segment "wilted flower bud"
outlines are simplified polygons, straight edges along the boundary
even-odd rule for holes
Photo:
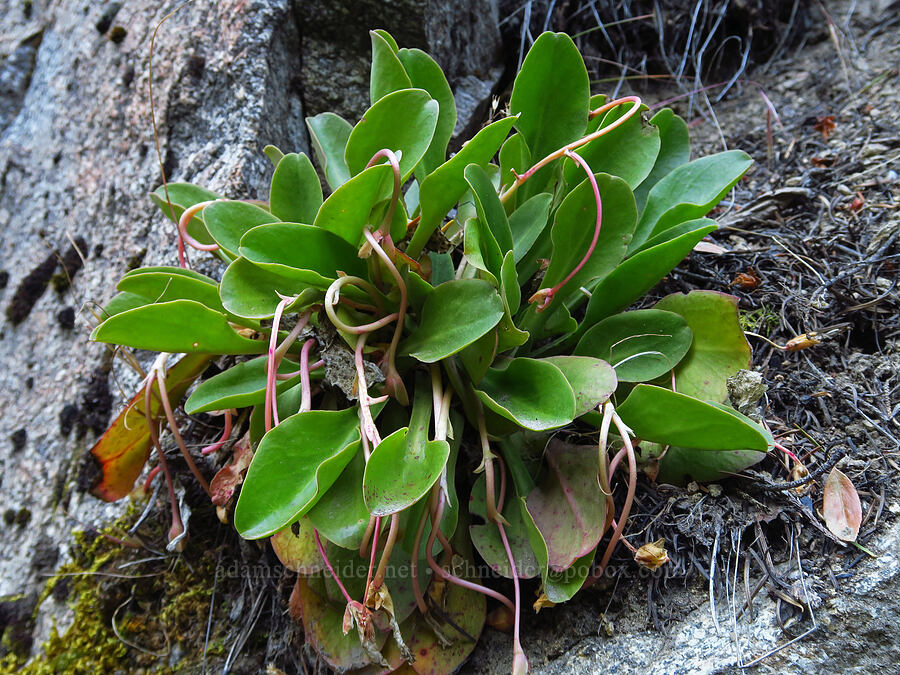
[[[635,561],[640,565],[650,570],[656,570],[668,561],[668,556],[664,546],[665,542],[664,538],[657,541],[643,545],[635,552],[634,557]]]

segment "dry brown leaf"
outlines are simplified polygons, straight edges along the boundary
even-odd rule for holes
[[[645,544],[638,549],[634,554],[634,560],[640,565],[650,570],[656,570],[669,560],[666,552],[664,538],[657,541]]]
[[[833,468],[826,479],[824,492],[823,509],[823,514],[827,528],[840,540],[850,542],[855,541],[858,535],[862,517],[861,503],[857,491],[848,477],[837,468]]]

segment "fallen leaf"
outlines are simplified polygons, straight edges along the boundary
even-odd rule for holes
[[[799,351],[807,349],[815,345],[820,344],[820,340],[816,339],[817,333],[815,332],[801,334],[795,337],[786,342],[784,346],[784,351]]]
[[[253,456],[250,446],[250,437],[248,433],[234,445],[232,462],[220,469],[210,483],[211,500],[215,506],[224,506],[229,502],[238,486],[243,482],[243,472],[248,468]]]
[[[648,543],[640,547],[634,554],[634,560],[643,567],[650,570],[656,570],[664,564],[669,561],[666,549],[664,548],[665,540],[660,538],[658,541]]]
[[[813,127],[813,129],[821,133],[824,139],[827,141],[830,135],[836,126],[835,122],[835,118],[832,114],[827,116],[819,117]]]
[[[837,468],[833,468],[826,479],[824,492],[823,509],[823,515],[827,527],[839,540],[850,542],[855,541],[858,535],[862,517],[861,503],[857,491],[848,477]]]

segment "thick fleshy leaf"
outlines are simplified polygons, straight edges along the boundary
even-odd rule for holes
[[[315,116],[306,118],[306,124],[310,133],[310,137],[316,156],[331,189],[335,190],[350,179],[350,172],[347,166],[344,156],[346,145],[352,130],[352,125],[335,113],[327,112]]]
[[[523,521],[523,514],[517,499],[508,499],[503,510],[503,516],[507,522],[504,527],[516,567],[516,575],[522,579],[530,579],[540,574],[538,563],[530,543],[527,530]],[[506,578],[512,578],[513,574],[508,557],[496,524],[488,522],[469,525],[469,532],[473,543],[477,551],[494,572]],[[485,477],[480,475],[473,486],[468,505],[470,515],[476,515],[486,522],[485,487]]]
[[[499,245],[485,222],[479,218],[468,218],[465,222],[464,242],[463,251],[467,261],[473,267],[486,273],[478,275],[489,282],[494,286],[498,286],[503,258]]]
[[[314,222],[318,211],[323,202],[323,195],[320,180],[310,160],[305,153],[290,153],[283,157],[274,172],[271,183],[270,202],[271,213],[282,221],[309,224]]]
[[[596,445],[585,446],[573,445],[552,438],[544,454],[548,468],[543,478],[527,497],[527,507],[548,547],[548,562],[550,569],[559,572],[565,570],[577,559],[594,550],[603,534],[606,518],[606,502],[601,492],[598,477],[599,465]]]
[[[835,466],[830,472],[825,482],[823,502],[823,515],[827,528],[841,541],[856,542],[861,524],[862,516],[861,502],[857,491],[848,477]]]
[[[308,518],[303,517],[276,532],[270,539],[273,550],[281,563],[288,569],[305,576],[322,571],[325,567],[314,538],[314,527]]]
[[[403,89],[386,95],[375,103],[365,112],[361,120],[352,131],[346,145],[345,156],[349,170],[354,176],[361,172],[374,155],[383,148],[401,152],[399,163],[403,183],[408,179],[429,147],[437,124],[439,104],[423,89]]]
[[[362,646],[356,631],[351,629],[345,636],[342,629],[344,612],[331,603],[322,595],[311,588],[313,584],[321,586],[321,579],[317,577],[309,579],[298,575],[290,600],[291,613],[298,622],[302,619],[304,637],[323,661],[338,672],[345,672],[370,665],[372,661]]]
[[[265,351],[265,342],[243,338],[229,325],[225,315],[192,300],[177,300],[173,301],[143,306],[114,315],[95,328],[91,336],[92,340],[160,352],[181,353],[233,354],[257,354]]]
[[[356,453],[339,477],[308,513],[307,517],[323,538],[343,548],[359,550],[370,516],[363,498],[363,480],[365,461],[362,453]]]
[[[404,67],[413,87],[427,91],[433,99],[437,101],[440,107],[434,135],[421,163],[424,174],[429,174],[445,161],[448,145],[453,133],[457,119],[457,111],[454,96],[441,68],[429,55],[418,49],[404,49],[398,50],[397,55]]]
[[[635,251],[650,237],[679,223],[705,216],[727,193],[749,168],[753,161],[744,151],[732,150],[701,158],[675,168],[652,188],[629,249],[629,253]]]
[[[625,309],[651,289],[693,250],[694,246],[707,234],[717,228],[716,224],[708,219],[698,219],[681,225],[689,226],[678,236],[641,250],[621,263],[594,288],[577,335],[579,337],[588,329],[603,319]],[[669,232],[682,227],[674,226]]]
[[[514,257],[514,252],[510,249],[505,255],[501,266],[499,279],[501,288],[501,292],[507,313],[511,316],[518,311],[521,303],[521,289],[518,283]]]
[[[101,476],[90,489],[91,494],[109,503],[122,498],[130,493],[148,458],[152,443],[146,421],[144,405],[144,392],[142,388],[132,399],[91,450],[91,454],[100,466]],[[193,381],[203,373],[211,358],[204,354],[191,354],[184,357],[167,370],[165,380],[170,402],[173,406],[177,404]],[[154,382],[149,415],[153,420],[160,415],[162,407],[158,387]]]
[[[581,56],[571,38],[563,33],[545,32],[539,36],[530,49],[515,80],[510,102],[510,113],[521,115],[515,126],[525,139],[534,160],[541,158],[581,136],[587,124],[590,98],[588,74]]]
[[[439,478],[449,456],[450,448],[446,441],[428,441],[420,436],[407,439],[408,429],[404,427],[385,438],[373,451],[366,466],[363,484],[364,499],[370,513],[375,516],[387,516],[409,507],[425,495]]]
[[[575,398],[572,388],[559,368],[548,362],[527,358],[514,358],[502,364],[505,368],[489,368],[475,393],[487,408],[524,428],[537,431],[561,427],[571,422],[575,415]]]
[[[498,330],[492,330],[465,348],[459,353],[459,357],[473,385],[477,385],[481,380],[494,360],[498,352]]]
[[[726,450],[754,450],[765,453],[771,445],[771,436],[755,422],[735,411],[653,385],[639,384],[632,391],[624,403],[619,406],[617,411],[621,418],[635,433],[637,437],[648,441],[709,451]]]
[[[503,118],[483,128],[450,159],[435,170],[423,180],[420,189],[421,218],[407,250],[409,256],[417,259],[434,231],[441,223],[446,215],[468,189],[464,174],[466,167],[473,163],[483,167],[489,163],[503,142],[516,118]]]
[[[601,359],[584,356],[576,356],[562,355],[558,356],[547,357],[541,360],[551,363],[562,371],[573,390],[576,402],[576,417],[596,408],[602,403],[608,400],[617,387],[616,371],[609,363]]]
[[[464,174],[467,182],[472,190],[479,219],[489,228],[500,248],[501,256],[513,249],[513,240],[508,219],[492,182],[486,171],[480,166],[476,164],[471,164],[465,168]]]
[[[103,307],[102,316],[104,319],[110,316],[132,309],[149,304],[151,304],[152,300],[137,294],[121,292],[112,297]]]
[[[339,236],[329,231],[315,226],[292,223],[272,223],[254,228],[245,234],[241,241],[240,255],[258,266],[283,276],[306,282],[311,286],[325,290],[338,276],[338,272],[356,276],[367,277],[366,262],[359,258],[355,247]]]
[[[513,237],[513,252],[517,264],[529,251],[548,224],[552,195],[548,193],[540,193],[519,206],[509,217],[508,221]]]
[[[393,180],[391,168],[385,165],[378,165],[359,173],[336,189],[323,204],[315,219],[315,226],[331,232],[341,237],[354,246],[358,246],[363,237],[363,228],[371,222],[369,216],[374,206],[391,195],[393,187]]]
[[[188,183],[175,182],[159,187],[150,194],[150,199],[163,213],[166,217],[177,223],[185,209],[205,201],[220,199],[220,195],[204,188]],[[202,243],[208,244],[213,243],[213,239],[207,231],[200,213],[189,222],[186,229],[189,234]]]
[[[302,280],[288,277],[260,267],[244,258],[238,258],[230,264],[223,275],[219,290],[222,303],[226,310],[234,315],[251,319],[271,318],[282,296],[300,296],[302,302],[307,298],[310,305],[323,296],[322,292],[312,288]],[[300,308],[296,303],[293,308]]]
[[[532,157],[530,151],[523,135],[519,133],[514,133],[504,142],[499,152],[499,159],[501,170],[501,185],[509,187],[515,179],[515,174],[522,175],[532,164]]]
[[[277,166],[280,161],[284,156],[285,153],[275,146],[270,144],[271,145],[266,145],[263,149],[264,154],[268,157],[270,161],[273,165],[273,168]]]
[[[655,308],[679,314],[686,320],[693,334],[693,341],[690,350],[675,371],[676,387],[678,391],[703,400],[721,402],[727,399],[727,379],[736,374],[738,370],[750,368],[751,355],[750,347],[742,331],[738,317],[738,302],[737,297],[712,291],[692,291],[687,294],[676,293],[665,297],[656,304]]]
[[[238,201],[221,201],[210,205],[203,210],[204,221],[209,232],[220,248],[233,257],[237,257],[241,238],[246,232],[256,226],[268,223],[278,222],[279,218],[262,208],[254,204]]]
[[[653,167],[650,173],[634,191],[636,203],[639,212],[643,211],[650,190],[663,178],[679,166],[688,162],[690,158],[690,149],[689,134],[687,124],[668,107],[659,111],[650,119],[650,123],[659,129],[660,147]]]
[[[165,302],[182,299],[193,300],[217,311],[224,311],[219,295],[217,282],[207,276],[202,279],[182,274],[181,268],[169,268],[161,267],[143,271],[139,274],[126,274],[117,285],[118,290],[141,296],[154,303]]]
[[[401,351],[427,363],[434,363],[456,353],[495,327],[503,315],[503,304],[495,289],[487,282],[475,279],[446,282],[438,286],[426,299],[418,327],[401,346]]]
[[[644,126],[639,111],[618,127],[578,149],[577,153],[583,157],[595,173],[606,173],[622,178],[633,189],[648,177],[653,167],[660,149],[659,129],[653,125]],[[564,166],[564,176],[567,183],[571,185],[577,184],[584,172],[572,159],[566,159]],[[635,104],[627,103],[611,110],[604,115],[600,126],[607,127],[625,115]],[[642,105],[641,111],[646,110],[648,106]]]
[[[235,527],[244,538],[254,539],[270,535],[309,511],[335,481],[360,447],[359,417],[356,407],[340,411],[317,411],[301,412],[286,419],[262,438],[247,474],[234,514]]]
[[[684,485],[691,481],[706,482],[718,480],[738,474],[745,469],[758,463],[766,456],[765,452],[750,450],[723,450],[712,452],[708,450],[675,446],[671,446],[659,460],[659,471],[655,482],[679,485]]]
[[[236,365],[201,383],[194,391],[184,404],[185,413],[192,414],[236,408],[242,408],[264,403],[267,367],[267,357],[259,357]],[[280,393],[292,387],[299,382],[299,375],[286,380],[279,380],[276,385],[276,392]],[[278,372],[284,374],[291,373],[297,369],[297,365],[283,360],[279,365]]]
[[[661,376],[673,369],[688,352],[691,346],[692,334],[687,322],[679,314],[652,309],[631,311],[615,315],[603,320],[587,331],[574,350],[575,355],[590,356],[608,361],[614,367],[619,382],[646,382]]]
[[[633,197],[630,189],[623,179],[599,173],[596,177],[602,200],[602,225],[594,252],[583,268],[559,291],[559,298],[563,300],[583,286],[590,287],[593,281],[605,277],[621,262],[635,227],[636,213]],[[551,233],[553,248],[549,267],[542,283],[542,288],[551,288],[564,279],[578,264],[587,252],[595,232],[597,208],[592,187],[586,178],[567,195],[557,211]]]
[[[369,31],[372,47],[372,61],[370,75],[370,105],[374,104],[386,95],[395,91],[412,87],[412,83],[397,55],[396,43],[383,31]]]

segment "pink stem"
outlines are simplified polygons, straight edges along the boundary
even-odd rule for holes
[[[217,451],[227,442],[231,434],[232,428],[232,411],[229,409],[224,411],[225,419],[225,424],[222,436],[219,441],[206,447],[201,450],[201,455],[207,455]]]
[[[326,567],[337,585],[345,598],[348,604],[354,602],[337,575],[331,564],[321,543],[318,531],[315,528],[313,531],[318,551],[323,560]]]
[[[522,649],[520,639],[520,587],[517,569],[514,559],[503,524],[499,520],[496,524],[500,534],[507,556],[513,578],[514,590],[514,640],[513,663],[513,673],[527,673],[528,669],[527,660]]]
[[[535,311],[541,312],[549,305],[555,295],[583,268],[594,252],[600,233],[602,222],[602,200],[596,179],[588,163],[574,151],[566,150],[564,154],[572,159],[585,170],[593,190],[597,211],[595,227],[593,237],[587,251],[582,259],[570,273],[561,281],[550,289],[541,289],[530,298],[529,302],[539,302]]]
[[[310,382],[309,351],[317,342],[315,338],[310,338],[304,344],[301,351],[300,360],[301,394],[301,400],[300,411],[305,412],[311,410],[311,393]]]
[[[152,375],[148,375],[144,395],[144,412],[149,434],[159,460],[159,465],[164,473],[170,500],[170,505],[172,513],[172,523],[169,533],[169,542],[184,533],[184,528],[177,502],[171,473],[159,441],[159,428],[157,420],[150,418],[153,379]]]
[[[399,161],[395,153],[388,149],[381,149],[370,159],[365,168],[367,169],[375,165],[378,160],[382,158],[387,158],[393,171],[394,183],[392,197],[389,207],[381,224],[378,230],[381,236],[389,236],[390,232],[390,226],[392,222],[401,193],[401,180],[402,178],[399,166]]]
[[[210,200],[193,205],[184,210],[178,222],[178,248],[180,267],[186,268],[186,261],[184,251],[184,243],[186,242],[195,249],[210,252],[218,250],[218,244],[202,244],[187,233],[187,226],[194,216],[208,206],[218,200]]]

